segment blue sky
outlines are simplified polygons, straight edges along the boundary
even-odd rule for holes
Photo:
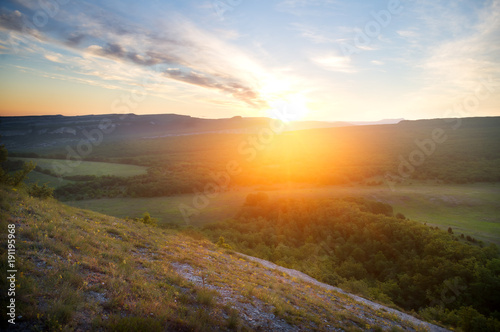
[[[69,115],[132,112],[137,114],[174,113],[211,118],[242,116],[273,116],[278,112],[287,112],[291,119],[328,120],[376,120],[386,118],[418,119],[451,116],[475,116],[500,115],[500,0],[476,1],[402,0],[376,1],[300,0],[259,1],[255,0],[160,1],[89,1],[45,0],[39,1],[9,0],[2,2],[0,14],[0,101],[0,115],[59,114]]]

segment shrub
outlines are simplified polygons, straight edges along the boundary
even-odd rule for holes
[[[225,240],[223,236],[220,236],[217,242],[216,241],[216,245],[222,248],[228,249],[232,249],[232,248],[229,244],[225,243]]]
[[[156,218],[152,218],[148,212],[146,212],[142,215],[144,216],[141,218],[136,219],[136,220],[148,225],[156,226],[157,224],[157,220]]]
[[[28,193],[30,196],[44,199],[53,197],[53,193],[54,189],[49,187],[45,184],[41,186],[40,186],[36,183],[35,183],[28,187]]]
[[[197,290],[196,297],[197,302],[198,302],[209,307],[213,306],[215,303],[215,295],[218,294],[214,291],[209,289],[202,288]]]

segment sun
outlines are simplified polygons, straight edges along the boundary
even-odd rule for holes
[[[271,107],[268,111],[268,115],[272,118],[278,119],[284,122],[296,121],[303,120],[310,112],[310,111],[307,105],[307,99],[303,95],[299,94],[290,94],[280,98],[280,99],[267,101]]]
[[[304,119],[310,112],[308,105],[308,101],[304,93],[293,88],[291,80],[274,77],[268,77],[264,82],[259,91],[260,96],[265,100],[266,100],[270,107],[266,112],[269,117],[280,120],[284,122],[296,121]]]

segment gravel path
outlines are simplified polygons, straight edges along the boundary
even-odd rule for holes
[[[299,271],[282,267],[268,261],[239,253],[237,254],[251,261],[259,263],[267,268],[280,271],[289,275],[289,276],[297,278],[328,290],[331,290],[348,296],[354,300],[370,307],[375,310],[384,310],[392,314],[397,315],[400,319],[425,328],[432,332],[450,331],[443,328],[418,319],[412,316],[391,308],[382,305],[363,298],[353,294],[348,293],[341,289],[321,282]]]

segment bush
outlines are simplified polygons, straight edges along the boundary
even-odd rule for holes
[[[197,302],[207,306],[210,307],[214,305],[215,303],[215,297],[217,293],[213,290],[203,288],[197,290],[196,297]]]
[[[136,219],[136,220],[148,225],[157,226],[157,220],[156,218],[152,218],[148,212],[146,212],[142,215],[144,216],[141,218]]]
[[[222,236],[221,235],[216,243],[216,245],[222,248],[227,249],[232,249],[232,248],[229,244],[228,245],[225,241],[224,237]]]
[[[45,184],[44,183],[41,187],[36,183],[35,183],[28,187],[28,194],[33,197],[42,198],[40,199],[52,198],[54,189],[49,187]]]

